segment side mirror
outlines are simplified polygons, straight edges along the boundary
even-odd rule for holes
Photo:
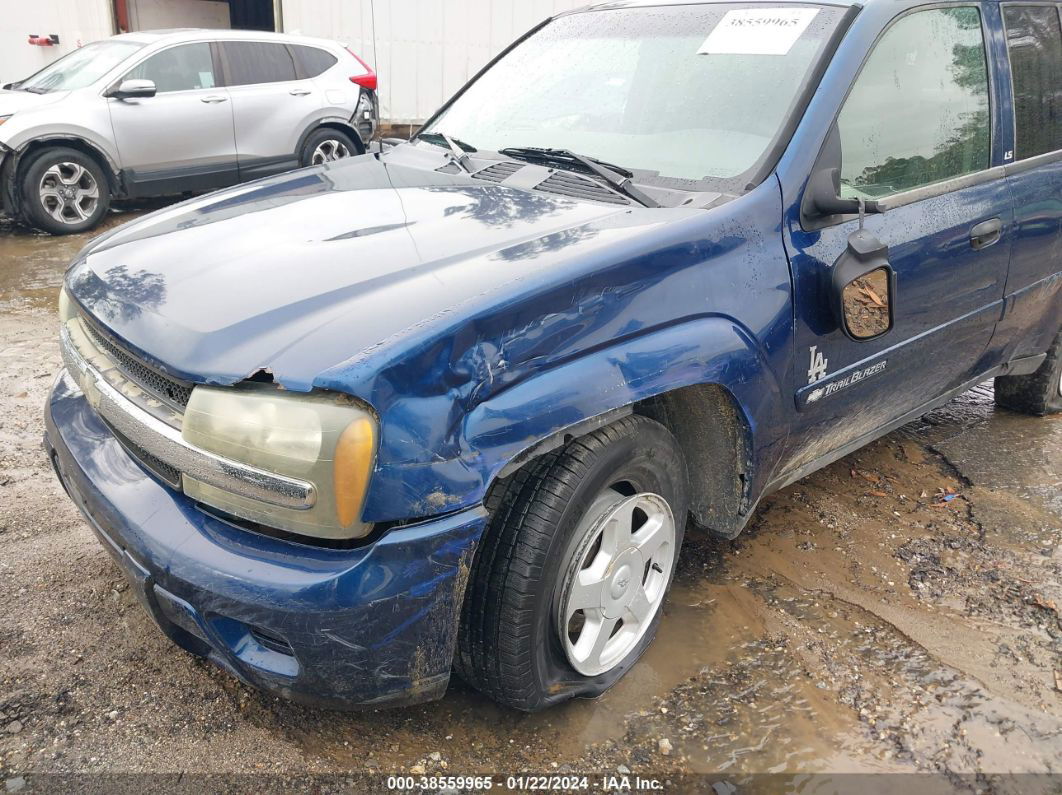
[[[155,96],[157,92],[156,86],[153,81],[145,79],[128,79],[122,81],[118,86],[113,88],[106,92],[105,96],[118,99],[146,98],[150,98]]]
[[[821,168],[812,174],[807,189],[806,206],[817,216],[828,216],[860,213],[860,204],[858,199],[840,197],[840,168]],[[867,213],[878,213],[883,211],[876,201],[868,200],[863,202],[863,211]]]
[[[855,341],[861,342],[875,339],[890,331],[894,324],[893,304],[895,293],[895,274],[888,261],[888,248],[864,228],[850,234],[846,252],[839,258],[832,269],[831,294],[835,317],[847,336]]]

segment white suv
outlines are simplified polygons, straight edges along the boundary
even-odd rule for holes
[[[53,234],[77,233],[95,226],[107,211],[111,198],[130,198],[209,190],[363,152],[377,124],[376,75],[362,60],[339,44],[324,40],[256,32],[208,30],[182,30],[124,34],[84,46],[26,79],[0,89],[0,195],[6,212]]]

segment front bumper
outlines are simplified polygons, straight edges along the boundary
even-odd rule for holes
[[[391,530],[373,543],[353,549],[328,549],[252,534],[200,511],[194,502],[152,477],[124,450],[64,370],[57,379],[46,406],[46,446],[61,481],[106,548],[123,568],[145,609],[168,637],[190,652],[209,659],[247,683],[303,703],[334,708],[415,703],[440,697],[447,688],[461,603],[472,555],[485,523],[485,512],[479,507],[442,518]]]
[[[0,211],[13,217],[16,211],[15,202],[14,169],[13,168],[15,157],[11,150],[0,144]]]

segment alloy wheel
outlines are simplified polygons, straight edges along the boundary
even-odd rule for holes
[[[350,156],[350,152],[347,146],[341,141],[334,139],[328,139],[319,143],[313,152],[311,159],[311,165],[319,165],[323,163],[336,161]]]
[[[89,219],[97,210],[100,198],[99,187],[96,180],[88,170],[80,164],[72,162],[61,162],[53,165],[45,171],[41,178],[39,188],[39,197],[42,205],[46,212],[59,222],[71,225],[81,223]]]
[[[574,669],[585,676],[597,676],[610,670],[623,661],[638,644],[660,610],[675,561],[676,527],[671,509],[664,497],[646,492],[627,497],[610,487],[595,500],[577,530],[578,543],[569,565],[561,596],[557,619],[559,636],[568,660]]]

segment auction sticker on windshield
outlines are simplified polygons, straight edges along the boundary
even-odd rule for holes
[[[819,11],[814,8],[785,8],[767,9],[750,9],[730,10],[712,31],[699,49],[697,54],[780,55],[786,55]]]

